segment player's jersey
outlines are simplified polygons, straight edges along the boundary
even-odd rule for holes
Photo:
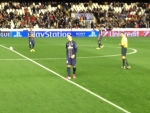
[[[69,56],[69,58],[74,54],[76,57],[77,50],[77,46],[75,41],[68,41],[66,44],[66,54],[68,58]]]
[[[29,40],[34,40],[34,37],[31,36],[34,36],[34,32],[32,31],[31,31],[29,33]]]

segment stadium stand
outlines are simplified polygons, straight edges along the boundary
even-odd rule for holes
[[[87,2],[89,3],[83,2],[85,3],[69,3],[61,2],[63,3],[55,2],[45,2],[41,3],[29,2],[31,3],[25,2],[1,2],[0,5],[0,28],[10,28],[14,29],[25,28],[32,26],[35,28],[47,28],[51,29],[58,28],[92,28],[101,25],[109,29],[114,28],[149,28],[150,26],[150,15],[149,17],[150,11],[150,4],[148,3],[131,3],[115,2],[111,3],[105,2],[101,4],[97,3],[92,3],[92,1]]]

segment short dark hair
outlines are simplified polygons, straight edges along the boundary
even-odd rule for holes
[[[124,31],[122,31],[120,32],[124,34]]]

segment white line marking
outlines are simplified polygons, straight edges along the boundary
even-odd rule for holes
[[[89,59],[89,58],[100,58],[100,57],[115,57],[115,56],[121,56],[121,54],[114,54],[114,55],[102,55],[103,56],[77,57],[77,59],[80,59],[81,58],[81,59],[85,59],[88,58]],[[66,59],[66,58],[29,58],[33,60],[36,60],[37,61],[37,60],[61,60],[61,59]],[[133,54],[137,52],[137,50],[133,48],[127,48],[133,50],[134,51],[126,54]],[[27,60],[27,59],[0,59],[0,60],[8,60],[9,61],[9,60],[16,60],[17,61],[17,60],[20,61],[20,60]],[[118,47],[114,47],[114,48],[118,48]],[[120,48],[120,47],[119,48]]]
[[[124,112],[125,113],[132,113],[130,112],[115,104],[102,97],[95,93],[91,91],[76,83],[72,81],[68,80],[67,81],[76,86],[87,92],[96,97],[111,105],[120,110]],[[56,75],[65,80],[66,80],[66,78],[52,70],[44,66],[39,63],[38,63],[31,59],[25,56],[14,50],[11,51],[26,59],[41,67],[50,72],[54,74],[55,75]],[[10,49],[2,45],[0,45],[2,47],[9,50]]]

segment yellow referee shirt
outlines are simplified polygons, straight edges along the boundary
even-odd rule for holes
[[[128,41],[126,36],[124,35],[123,34],[121,41],[121,43],[122,47],[127,48],[128,46]]]

